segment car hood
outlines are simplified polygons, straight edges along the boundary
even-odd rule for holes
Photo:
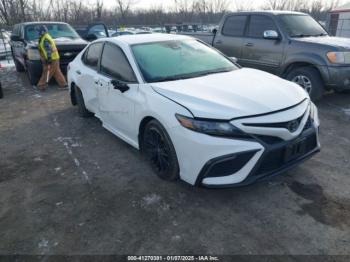
[[[151,84],[154,90],[160,94],[182,105],[192,112],[195,117],[217,119],[230,119],[240,117],[267,113],[283,109],[297,104],[309,97],[302,88],[295,84],[268,73],[253,69],[244,68],[230,72],[210,75],[196,78],[174,81],[155,83]]]
[[[337,47],[340,48],[349,49],[350,51],[350,40],[349,38],[335,37],[328,36],[325,36],[321,37],[308,37],[296,38],[293,40],[301,42],[307,42],[320,44]]]
[[[89,43],[81,38],[74,39],[63,37],[61,38],[55,38],[54,40],[57,46],[57,47],[74,46],[84,47],[85,46]],[[36,40],[28,42],[28,45],[32,47],[37,47],[38,45],[38,40]]]

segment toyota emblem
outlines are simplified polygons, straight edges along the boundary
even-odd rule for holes
[[[292,133],[296,131],[297,130],[299,126],[299,121],[297,120],[293,120],[295,121],[290,121],[287,125],[287,129]]]

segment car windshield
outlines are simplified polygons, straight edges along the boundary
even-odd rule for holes
[[[45,24],[48,30],[50,35],[55,39],[58,38],[68,38],[75,39],[80,38],[79,36],[74,29],[67,24]],[[39,39],[39,35],[36,29],[38,25],[32,24],[34,25],[30,25],[26,26],[25,31],[25,39],[29,41],[37,40]]]
[[[314,20],[311,16],[307,15],[298,15],[292,14],[294,15],[283,15],[279,16],[281,17],[282,24],[289,35],[291,37],[301,37],[318,36],[322,36],[327,35],[327,33],[321,25]]]
[[[211,48],[193,39],[190,40],[158,42],[132,45],[132,51],[146,82],[155,82],[170,81],[196,77],[223,72],[227,72],[238,69],[230,60]]]

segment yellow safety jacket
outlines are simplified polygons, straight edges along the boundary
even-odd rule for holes
[[[51,59],[51,61],[56,61],[60,59],[60,57],[55,43],[52,37],[47,33],[46,33],[40,38],[39,43],[39,51],[42,58],[47,61],[50,57]]]

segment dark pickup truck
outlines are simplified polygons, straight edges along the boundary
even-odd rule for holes
[[[43,24],[47,26],[50,34],[54,39],[60,54],[60,65],[63,72],[65,73],[68,65],[85,47],[88,42],[80,37],[78,34],[69,24],[60,22],[29,22],[15,25],[12,33],[10,42],[13,59],[18,72],[22,72],[26,71],[31,84],[36,85],[42,73],[42,66],[38,46],[38,42],[39,36],[36,30],[36,26]]]
[[[245,67],[250,67],[263,70],[297,83],[308,91],[312,99],[316,100],[320,98],[325,90],[333,90],[340,92],[350,89],[350,39],[329,36],[322,26],[307,14],[296,12],[271,11],[251,12],[244,12],[230,13],[223,18],[218,29],[212,33],[183,33],[195,37],[213,46],[228,56],[237,58],[238,63]]]

